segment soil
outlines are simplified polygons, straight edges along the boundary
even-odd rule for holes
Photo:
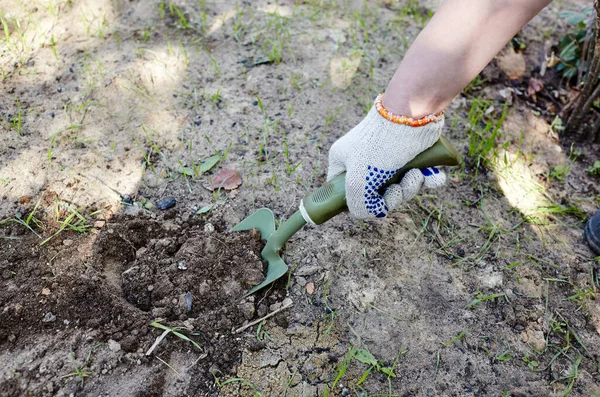
[[[210,223],[194,220],[177,225],[173,220],[142,218],[115,217],[100,231],[83,236],[67,233],[40,248],[40,239],[32,234],[25,235],[15,226],[8,227],[0,245],[3,255],[0,300],[3,310],[0,314],[2,362],[19,376],[0,383],[1,396],[42,395],[67,395],[71,393],[144,396],[206,394],[216,390],[212,372],[219,376],[233,374],[249,341],[232,335],[233,330],[254,317],[255,310],[254,297],[240,299],[250,287],[263,280],[263,265],[259,257],[262,244],[251,232],[224,233]],[[145,352],[163,330],[149,326],[152,321],[184,327],[183,332],[198,344],[200,350],[170,334],[156,349],[156,354],[168,362],[180,355],[195,357],[194,365],[188,368],[189,384],[167,392],[164,388],[165,374],[159,371],[159,380],[147,379],[132,389],[119,389],[119,377],[149,364]],[[83,382],[74,373],[78,367],[79,371],[100,372],[100,376],[91,382]],[[265,302],[257,310],[266,311]]]
[[[292,237],[281,254],[291,271],[272,287],[244,299],[244,292],[263,279],[266,265],[259,259],[263,243],[253,231],[231,233],[231,228],[258,208],[272,208],[277,225],[292,215],[302,197],[325,182],[328,147],[362,119],[439,2],[285,1],[220,2],[184,1],[59,0],[28,2],[10,0],[1,4],[9,36],[0,38],[0,69],[4,94],[0,98],[0,328],[0,396],[404,396],[600,396],[600,347],[599,262],[582,237],[584,222],[600,207],[600,180],[588,170],[598,158],[598,145],[561,133],[559,116],[575,91],[548,60],[570,28],[559,13],[589,5],[583,1],[554,2],[536,17],[447,109],[444,131],[464,159],[458,167],[446,168],[449,180],[443,189],[427,191],[382,221],[358,222],[344,213],[319,226],[306,226]],[[239,171],[243,185],[232,190],[212,188],[222,169]],[[233,331],[280,308],[291,299],[291,306],[239,333]],[[164,330],[159,326],[175,328],[194,343],[170,333],[147,355]],[[538,92],[527,94],[533,78]],[[489,125],[499,126],[493,139]]]

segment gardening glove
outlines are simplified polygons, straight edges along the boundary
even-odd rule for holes
[[[391,209],[396,209],[402,204],[416,196],[422,185],[428,188],[435,188],[443,185],[446,179],[445,174],[433,167],[421,170],[417,169],[409,170],[400,182],[387,188],[382,196],[376,191],[384,184],[401,168],[420,153],[433,145],[440,137],[444,120],[442,116],[438,121],[415,127],[390,121],[382,116],[374,105],[365,118],[355,127],[332,145],[329,155],[328,181],[346,170],[346,201],[351,214],[358,219],[378,218],[385,217]]]

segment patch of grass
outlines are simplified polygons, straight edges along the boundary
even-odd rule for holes
[[[54,57],[58,62],[58,55],[56,47],[56,42],[54,36],[51,36],[51,40],[49,46],[52,49]]]
[[[329,396],[329,393],[337,389],[336,387],[347,371],[353,360],[357,361],[363,364],[367,365],[367,369],[355,384],[359,387],[368,377],[373,370],[385,375],[388,381],[389,395],[392,393],[391,378],[396,377],[394,371],[401,356],[407,353],[407,350],[402,345],[399,349],[395,359],[391,366],[386,366],[379,360],[374,357],[367,349],[359,348],[353,345],[348,351],[344,359],[337,365],[335,372],[336,375],[331,384],[328,384],[324,392],[324,396]]]
[[[483,302],[506,296],[504,293],[491,294],[485,295],[479,291],[475,294],[476,298],[472,301],[465,307],[466,309],[475,307],[479,305]]]
[[[98,347],[99,347],[103,344],[99,343],[92,346],[85,360],[82,364],[78,364],[75,359],[75,352],[71,351],[70,357],[73,362],[75,366],[74,370],[70,373],[66,375],[61,376],[61,379],[72,377],[76,377],[80,379],[82,384],[84,383],[85,379],[89,378],[92,374],[91,370],[87,367],[90,367],[92,355]]]
[[[22,136],[23,134],[22,127],[23,117],[22,112],[21,103],[18,98],[15,101],[17,109],[16,108],[16,113],[13,117],[12,119],[9,119],[9,123],[14,130],[18,132],[18,134]]]
[[[599,176],[600,176],[600,161],[596,160],[593,165],[585,169],[587,170],[584,170],[590,174],[590,175]]]
[[[596,290],[595,285],[588,285],[583,288],[580,288],[573,284],[573,286],[576,290],[576,294],[570,296],[565,299],[573,301],[578,301],[580,305],[577,310],[578,311],[583,309],[587,309],[587,317],[589,317],[589,307],[594,304],[591,302],[596,300],[596,295],[597,291]]]
[[[562,397],[567,396],[571,392],[575,382],[579,374],[578,371],[580,365],[583,358],[583,356],[579,355],[571,367],[571,373],[564,377],[558,379],[553,382],[564,381],[568,381],[567,387],[565,389],[560,395]]]
[[[528,364],[527,365],[530,371],[535,371],[540,364],[539,363],[539,362],[534,359],[527,353],[522,357],[522,361],[523,361]]]
[[[222,104],[224,100],[222,95],[221,94],[221,90],[219,87],[215,93],[208,93],[204,94],[204,99],[208,101],[211,105],[213,109],[220,108],[221,102]]]
[[[503,106],[500,114],[496,111],[493,101],[478,99],[472,99],[472,104],[467,117],[469,128],[469,139],[467,156],[473,159],[473,165],[477,174],[479,168],[488,164],[490,157],[495,156],[496,142],[502,133],[500,128],[506,117],[507,113],[507,104]]]
[[[258,324],[256,335],[256,339],[260,342],[265,343],[267,339],[272,342],[272,339],[266,330],[265,331],[263,327],[264,325],[264,321],[263,321]]]
[[[32,232],[39,238],[41,239],[41,236],[31,227],[34,226],[38,228],[43,227],[42,221],[35,217],[35,213],[40,205],[42,197],[39,198],[37,202],[33,209],[25,219],[22,218],[21,214],[17,214],[14,218],[9,219],[14,222],[22,225]]]
[[[80,233],[85,233],[92,229],[93,226],[88,218],[100,212],[100,211],[93,212],[87,217],[80,213],[81,209],[69,208],[68,204],[59,202],[57,202],[55,206],[55,221],[59,223],[59,227],[57,231],[49,237],[40,243],[40,247],[45,244],[58,235],[65,231],[72,231]],[[68,215],[63,219],[61,221],[61,213],[67,211]]]
[[[217,149],[216,148],[212,143],[209,137],[205,135],[205,139],[215,154],[215,155],[219,157],[221,162],[225,162],[226,159],[229,152],[233,146],[232,142],[229,143],[229,145],[226,150],[222,152]],[[212,168],[211,166],[209,169]],[[205,160],[208,161],[208,160],[209,159]]]
[[[287,175],[290,176],[296,171],[298,167],[302,164],[303,160],[300,160],[297,164],[293,165],[290,161],[289,154],[289,148],[287,140],[287,134],[284,132],[283,152]]]
[[[252,382],[243,378],[231,378],[226,380],[222,382],[213,374],[214,380],[215,378],[215,383],[221,388],[229,384],[238,383],[240,383],[244,385],[249,387],[253,392],[253,396],[256,397],[263,397],[263,395],[256,387]]]
[[[574,149],[573,145],[572,145],[567,159],[565,163],[554,166],[549,170],[548,177],[549,180],[556,180],[562,183],[565,179],[569,173],[572,167],[572,165],[581,154],[580,151]]]
[[[162,324],[158,321],[153,321],[150,326],[160,329],[164,330],[163,334],[156,340],[159,342],[170,333],[181,339],[190,343],[199,350],[204,351],[199,344],[181,332],[182,331],[189,332],[188,328],[182,327],[170,327]],[[152,351],[157,343],[154,344],[149,351]],[[198,335],[195,333],[190,333],[193,335]]]
[[[447,342],[442,344],[442,347],[447,347],[458,341],[462,339],[467,335],[467,331],[465,330],[460,333],[454,338]]]

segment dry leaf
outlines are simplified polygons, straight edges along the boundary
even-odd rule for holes
[[[306,284],[306,292],[311,295],[314,293],[315,288],[314,283],[310,282]]]
[[[50,290],[47,288],[43,288],[41,292],[41,294],[46,296],[49,295],[50,295]]]
[[[232,190],[240,186],[242,182],[241,178],[239,174],[236,170],[228,169],[221,169],[218,174],[213,177],[212,182],[213,190],[219,189]]]
[[[521,78],[526,72],[526,62],[524,57],[522,53],[516,53],[512,47],[513,46],[509,46],[496,56],[496,63],[499,68],[507,75],[509,79],[514,80]]]
[[[530,97],[535,101],[537,101],[536,94],[537,93],[543,90],[544,86],[543,82],[540,80],[536,79],[532,77],[531,79],[530,77],[529,84],[527,90],[526,95]]]

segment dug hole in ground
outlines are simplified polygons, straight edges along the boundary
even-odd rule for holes
[[[250,287],[263,280],[266,268],[259,255],[264,245],[255,231],[231,232],[231,228],[260,207],[270,207],[279,223],[295,212],[301,198],[325,182],[328,149],[334,141],[357,124],[386,85],[410,43],[438,6],[437,2],[286,1],[220,2],[197,1],[45,0],[2,2],[0,147],[0,397],[8,396],[567,396],[600,396],[599,370],[600,328],[598,262],[582,237],[583,226],[600,205],[598,176],[593,173],[598,145],[561,136],[557,116],[573,92],[555,65],[547,66],[552,53],[572,27],[558,14],[586,6],[583,1],[553,2],[518,35],[447,110],[444,134],[456,145],[464,161],[447,171],[450,179],[444,189],[423,192],[414,201],[382,221],[363,223],[342,214],[320,226],[307,226],[291,238],[282,256],[291,269],[280,281],[250,297],[239,299]],[[232,332],[279,309],[278,313],[240,332]]]

